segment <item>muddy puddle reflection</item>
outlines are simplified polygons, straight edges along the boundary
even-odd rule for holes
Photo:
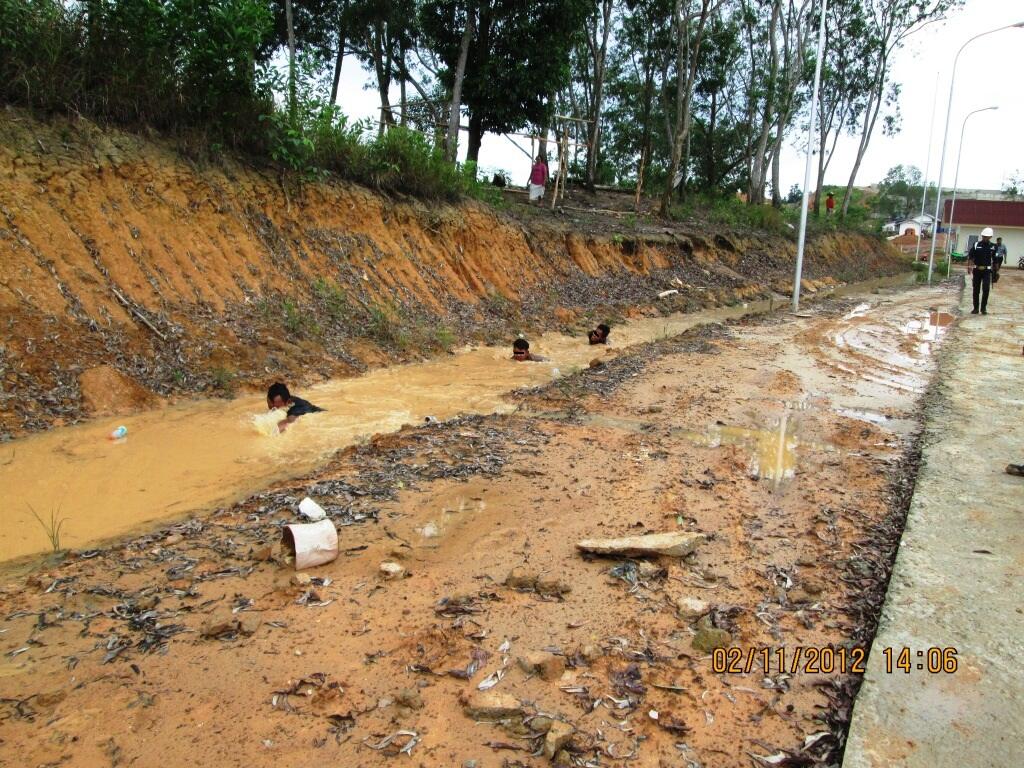
[[[783,402],[784,408],[781,415],[772,425],[761,428],[715,423],[703,429],[670,428],[667,433],[675,437],[680,437],[697,446],[709,448],[724,446],[738,446],[747,454],[749,474],[766,482],[776,490],[796,475],[801,450],[819,453],[835,451],[834,447],[801,440],[794,417],[795,412],[808,409],[808,403],[801,402]],[[659,426],[655,421],[634,419],[600,414],[586,414],[578,418],[585,424],[633,432],[640,434],[657,432]]]

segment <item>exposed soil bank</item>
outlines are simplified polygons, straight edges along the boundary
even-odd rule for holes
[[[402,759],[423,766],[637,765],[750,766],[752,753],[768,764],[831,764],[840,742],[855,652],[883,568],[875,550],[879,535],[898,517],[919,400],[934,370],[933,351],[948,326],[952,292],[936,287],[829,304],[798,318],[771,317],[699,329],[655,343],[542,389],[522,392],[520,413],[411,428],[343,452],[326,469],[216,513],[70,560],[0,593],[0,692],[1,754],[28,764],[163,766],[192,763],[265,765],[329,763],[387,767]],[[272,561],[282,525],[295,519],[295,505],[306,493],[319,500],[340,527],[343,556],[293,585],[291,570]],[[702,533],[708,538],[689,557],[584,558],[576,541],[655,532]],[[722,642],[740,651],[732,672],[715,672],[709,648]],[[797,659],[798,649],[831,649],[832,671],[821,669],[822,653]],[[405,578],[383,579],[382,560],[405,568]]]
[[[501,213],[474,203],[452,206],[389,200],[352,185],[332,182],[299,185],[272,172],[244,167],[228,159],[214,167],[194,165],[161,143],[96,128],[85,121],[44,124],[13,110],[0,116],[0,385],[0,439],[96,413],[116,413],[150,403],[156,395],[203,391],[225,393],[275,377],[306,381],[363,370],[366,366],[422,356],[468,338],[509,338],[516,330],[558,327],[576,331],[585,323],[635,311],[670,312],[768,296],[772,285],[784,290],[791,273],[795,246],[788,238],[751,232],[716,232],[650,220],[601,226],[599,236],[575,229],[571,216]],[[805,274],[813,282],[851,281],[905,271],[906,265],[881,240],[836,234],[810,242]],[[680,291],[652,308],[657,292]]]

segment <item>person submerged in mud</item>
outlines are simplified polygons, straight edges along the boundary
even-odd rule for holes
[[[538,355],[532,354],[529,349],[529,342],[523,338],[518,338],[513,342],[512,360],[519,361],[544,362],[548,359]]]
[[[610,327],[606,324],[600,324],[590,331],[588,335],[589,343],[590,345],[607,344],[610,332]]]
[[[268,410],[281,409],[286,409],[286,418],[279,422],[278,428],[281,433],[300,416],[325,410],[304,399],[292,395],[285,384],[278,382],[273,384],[268,388],[267,397]]]

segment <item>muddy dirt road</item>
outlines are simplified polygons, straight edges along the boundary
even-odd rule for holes
[[[933,288],[831,301],[794,318],[774,316],[703,327],[623,353],[599,367],[521,395],[518,412],[413,428],[346,450],[313,477],[285,483],[213,515],[76,557],[3,589],[0,605],[0,757],[26,765],[251,765],[452,766],[631,765],[750,766],[753,754],[773,761],[785,749],[809,765],[836,752],[864,647],[869,645],[913,471],[915,418],[956,298],[951,289]],[[340,528],[343,555],[299,578],[275,560],[280,529],[307,493],[322,503]],[[579,553],[578,540],[665,532],[703,535],[687,557],[598,557]],[[729,671],[715,672],[715,646],[738,648]],[[384,580],[379,567],[385,560],[400,565],[402,576]]]

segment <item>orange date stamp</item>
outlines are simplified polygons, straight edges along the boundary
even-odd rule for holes
[[[712,669],[713,673],[748,674],[754,671],[767,675],[783,673],[788,674],[864,674],[867,653],[863,647],[839,647],[795,646],[772,648],[768,647],[743,649],[737,647],[717,648],[712,652]]]

